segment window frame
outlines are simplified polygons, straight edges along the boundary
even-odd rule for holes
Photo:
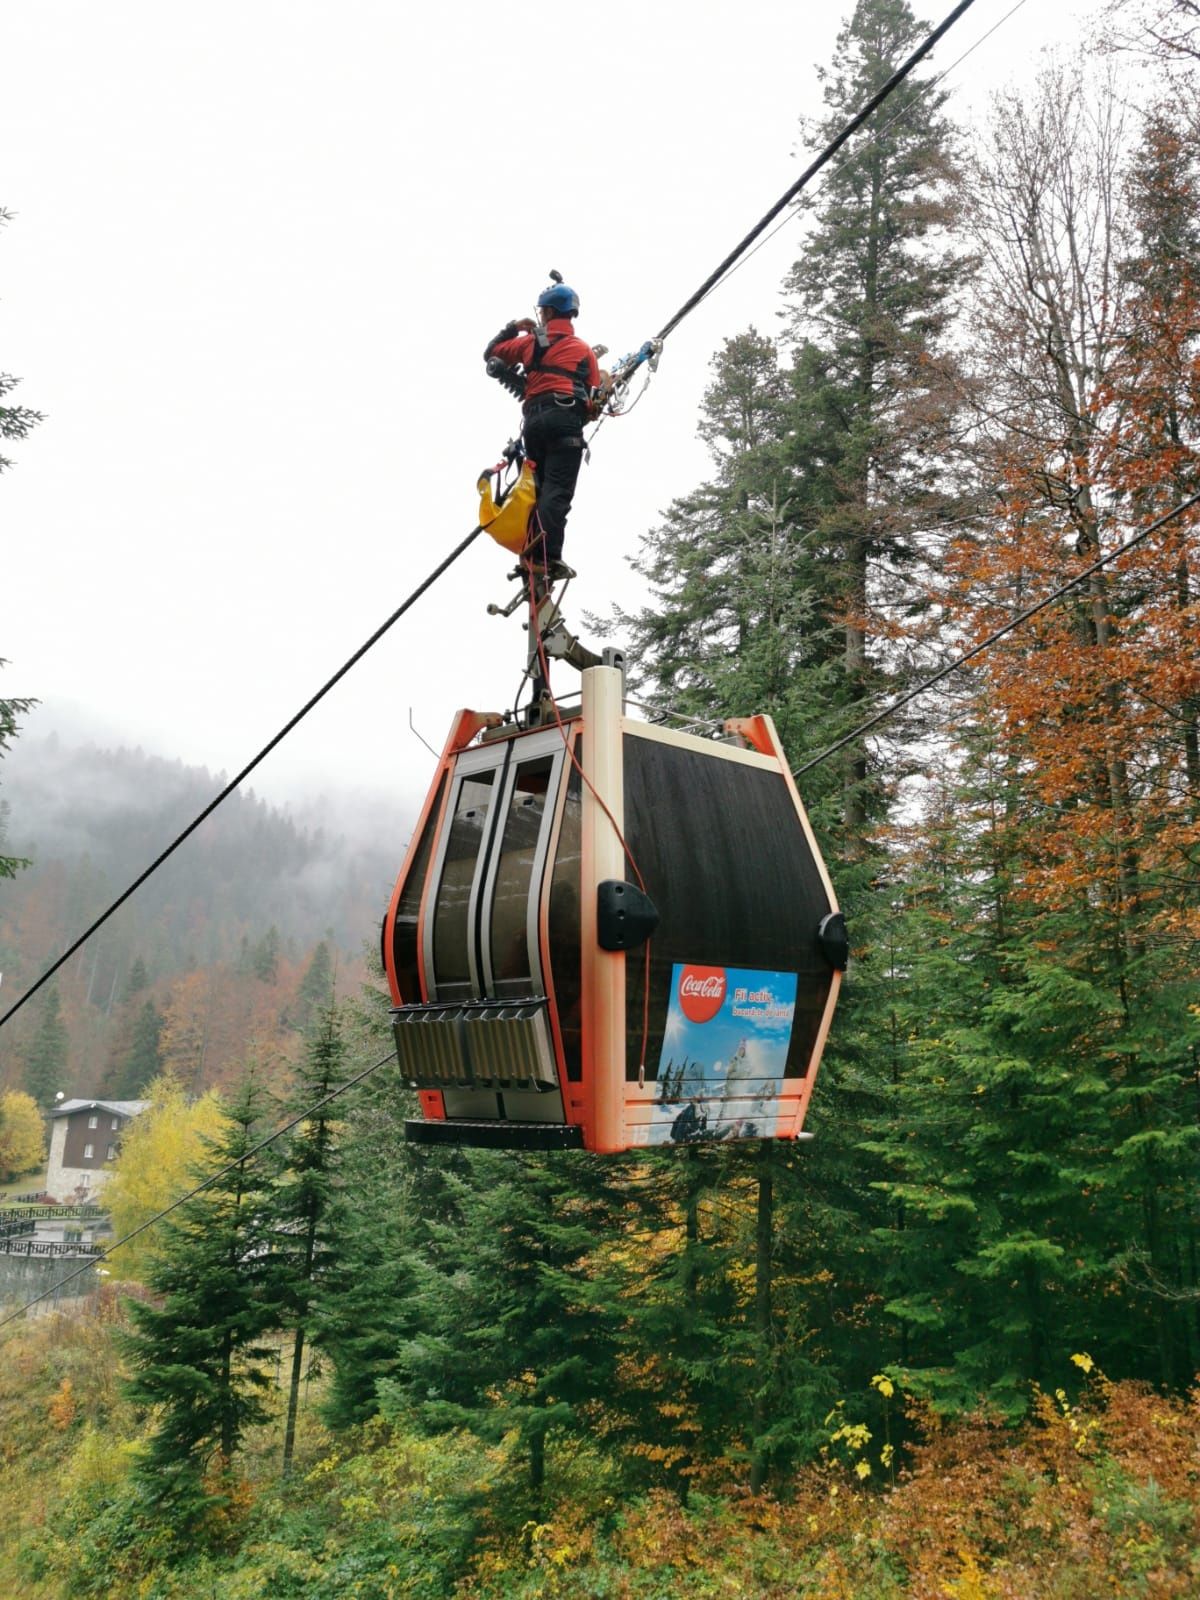
[[[496,832],[483,888],[481,931],[484,982],[488,993],[494,996],[496,984],[492,939],[496,893],[504,836],[521,767],[550,758],[551,763],[526,894],[525,938],[529,957],[531,993],[545,996],[546,990],[540,950],[540,902],[550,837],[566,753],[562,738],[556,730],[544,735],[530,735],[520,740],[511,760],[497,810]]]
[[[429,1001],[440,1000],[434,934],[437,901],[441,890],[450,836],[459,805],[463,784],[487,772],[495,773],[487,821],[482,830],[471,882],[467,911],[467,948],[471,995],[478,1000],[493,994],[494,970],[491,948],[492,901],[498,869],[499,848],[508,816],[519,767],[530,761],[553,758],[530,880],[526,917],[526,937],[530,955],[531,985],[536,993],[546,993],[539,938],[541,888],[566,757],[563,737],[553,728],[469,749],[456,758],[443,815],[443,820],[428,879],[428,897],[422,933],[423,960]]]

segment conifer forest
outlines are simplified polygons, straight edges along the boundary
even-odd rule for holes
[[[731,1596],[825,1600],[1080,1600],[1200,1596],[1200,6],[1192,0],[1143,0],[1103,11],[1092,48],[999,95],[978,127],[960,127],[928,64],[903,84],[810,193],[777,301],[715,352],[697,424],[710,466],[642,536],[635,559],[645,604],[590,623],[627,652],[638,696],[697,719],[768,712],[777,724],[850,928],[850,964],[807,1118],[811,1141],[726,1141],[621,1155],[445,1148],[404,1142],[417,1102],[396,1064],[376,932],[399,858],[357,858],[342,900],[283,893],[334,847],[242,797],[171,890],[150,896],[30,1004],[0,1051],[0,1186],[30,1189],[29,1108],[66,1091],[150,1102],[126,1133],[108,1192],[117,1236],[192,1195],[106,1259],[80,1309],[11,1319],[0,1330],[0,1596],[255,1600],[681,1600]],[[16,803],[0,838],[0,955],[26,984],[139,862],[136,821],[48,857]],[[908,0],[856,0],[823,78],[824,110],[801,142],[826,144],[929,31]],[[3,793],[28,705],[0,701]],[[906,701],[940,666],[987,642],[967,664]],[[32,412],[1,433],[15,457]]]

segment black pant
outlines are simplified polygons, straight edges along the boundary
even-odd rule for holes
[[[536,406],[525,416],[523,430],[526,453],[535,462],[535,480],[537,491],[536,516],[544,544],[540,553],[546,561],[561,561],[567,515],[570,510],[584,451],[582,408],[577,405],[563,406],[552,404]]]

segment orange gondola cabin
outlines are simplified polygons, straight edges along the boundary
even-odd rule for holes
[[[721,738],[700,737],[627,716],[620,667],[603,665],[583,671],[581,703],[546,725],[527,727],[465,710],[457,715],[383,922],[383,947],[400,1069],[418,1093],[423,1117],[407,1124],[407,1136],[420,1142],[612,1152],[704,1140],[800,1136],[848,951],[844,921],[772,722],[764,716],[729,721]]]

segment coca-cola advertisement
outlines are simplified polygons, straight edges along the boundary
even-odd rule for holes
[[[773,1136],[776,1128],[778,1095],[784,1078],[797,994],[797,974],[675,963],[672,975],[672,994],[657,1073],[654,1116],[645,1129],[646,1143],[659,1144]]]

